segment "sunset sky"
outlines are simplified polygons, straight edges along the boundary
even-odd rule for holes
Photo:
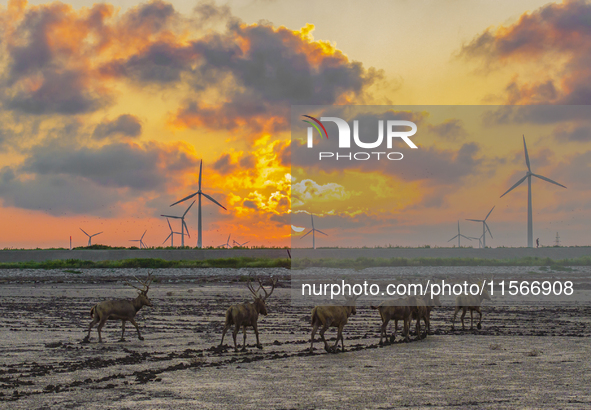
[[[533,171],[568,186],[568,190],[537,180],[533,182],[534,237],[551,246],[557,231],[564,245],[591,245],[591,192],[590,188],[591,124],[586,105],[591,103],[591,3],[582,1],[551,3],[539,1],[375,1],[363,6],[354,1],[241,1],[219,2],[39,2],[13,1],[0,4],[0,248],[67,247],[70,235],[76,247],[88,242],[79,227],[90,233],[105,231],[92,242],[127,247],[146,230],[145,244],[159,247],[170,232],[162,213],[182,214],[189,204],[168,205],[196,191],[200,163],[203,159],[203,190],[229,209],[225,211],[205,199],[203,203],[204,246],[218,246],[230,238],[257,246],[289,246],[294,233],[294,246],[311,246],[311,241],[292,231],[290,225],[309,228],[309,212],[316,214],[316,227],[330,235],[318,239],[317,246],[452,246],[446,241],[457,233],[457,220],[466,236],[481,236],[481,226],[463,219],[481,219],[496,205],[488,223],[495,238],[487,238],[487,246],[526,246],[527,187],[523,185],[503,198],[498,198],[525,173],[522,133],[526,138]],[[512,117],[486,130],[469,108],[456,114],[437,116],[437,109],[420,109],[431,114],[420,118],[423,132],[414,139],[419,148],[394,167],[291,168],[291,155],[299,141],[290,134],[291,107],[298,105],[432,106],[437,105],[490,105],[490,112],[502,113],[502,105],[571,105],[525,119]],[[195,206],[187,216],[191,247],[196,245],[197,215]],[[295,204],[292,222],[292,187],[308,200]]]

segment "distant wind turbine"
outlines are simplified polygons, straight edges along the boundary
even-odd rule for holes
[[[309,214],[311,215],[311,219],[312,229],[305,234],[299,239],[302,239],[311,233],[312,233],[313,241],[313,249],[316,249],[315,240],[315,232],[317,232],[326,236],[328,236],[327,234],[321,231],[314,228],[313,214]]]
[[[218,246],[218,247],[222,247],[231,248],[230,244],[229,243],[230,238],[231,234],[228,237],[227,242],[224,244]]]
[[[465,238],[466,239],[470,240],[472,239],[466,236],[461,234],[460,231],[459,220],[458,222],[458,234],[449,240],[447,241],[449,242],[455,239],[456,238],[458,238],[458,247],[461,247],[460,242],[461,237]]]
[[[81,228],[79,228],[84,234],[88,236],[88,245],[86,246],[92,246],[91,239],[92,241],[92,237],[96,236],[104,232],[95,233],[97,234],[90,235],[87,233]]]
[[[523,137],[525,159],[528,170],[523,178],[522,178],[501,196],[501,198],[511,191],[519,185],[526,179],[528,180],[528,247],[533,248],[533,226],[532,205],[531,182],[532,181],[531,177],[534,176],[545,181],[552,183],[561,187],[566,188],[565,186],[550,179],[541,175],[535,174],[531,171],[530,163],[528,153],[524,136]]]
[[[248,243],[251,241],[243,242],[245,243],[240,243],[235,240],[233,240],[233,244],[236,246],[242,247]]]
[[[181,219],[181,246],[184,247],[184,242],[185,228],[190,239],[190,236],[189,231],[184,219],[186,215],[191,208],[195,202],[194,200],[189,207],[187,209],[182,216],[160,215],[167,218],[180,219]]]
[[[131,240],[129,241],[135,242],[139,242],[139,247],[141,250],[143,246],[143,248],[147,248],[147,247],[143,242],[143,238],[145,235],[147,231],[148,230],[146,230],[139,240]]]
[[[494,209],[495,207],[494,205],[493,208],[492,208],[484,219],[484,220],[469,219],[465,219],[469,221],[480,222],[484,223],[483,224],[483,233],[481,237],[479,238],[472,238],[475,239],[479,239],[479,242],[482,238],[482,248],[486,248],[486,243],[485,238],[486,240],[486,235],[487,229],[492,240],[493,237],[489,227],[488,226],[486,222],[487,219]]]
[[[198,191],[172,204],[171,206],[175,205],[191,198],[195,196],[195,195],[199,195],[198,200],[198,236],[197,247],[202,249],[202,216],[201,197],[204,196],[208,199],[216,204],[225,210],[228,210],[213,198],[205,193],[201,191],[202,183],[202,159],[200,165],[199,180]]]
[[[170,232],[169,236],[164,240],[163,245],[170,237],[171,241],[170,247],[174,247],[174,234],[177,234],[182,235],[182,233],[176,232],[174,232],[172,228],[168,219],[167,217],[167,221],[171,234]]]

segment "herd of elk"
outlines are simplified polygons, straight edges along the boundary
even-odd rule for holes
[[[441,306],[439,296],[428,294],[421,296],[413,296],[386,301],[377,306],[370,307],[378,311],[382,321],[379,344],[382,345],[384,338],[388,341],[387,328],[389,321],[394,320],[394,330],[390,338],[391,343],[395,341],[399,319],[403,322],[403,336],[405,341],[409,341],[410,327],[412,320],[416,320],[416,335],[420,339],[430,333],[430,314],[434,307]],[[265,288],[260,278],[256,278],[259,286],[254,290],[251,277],[246,284],[253,297],[254,301],[230,306],[226,311],[225,323],[218,349],[222,348],[225,335],[231,326],[234,326],[233,332],[234,350],[238,352],[237,341],[237,333],[243,328],[243,340],[242,351],[246,350],[246,331],[249,326],[253,328],[256,338],[256,347],[262,349],[258,329],[258,318],[261,313],[264,317],[268,314],[266,302],[273,292],[277,283],[277,278],[273,279],[269,292]],[[153,306],[147,295],[150,285],[154,279],[150,273],[144,282],[134,277],[143,286],[140,288],[125,280],[128,285],[138,290],[138,296],[132,300],[106,300],[95,305],[90,312],[92,320],[88,328],[88,335],[83,339],[83,343],[89,343],[92,328],[98,323],[97,331],[99,336],[99,342],[102,343],[101,331],[107,320],[122,320],[122,331],[120,341],[124,341],[125,325],[126,321],[131,322],[136,328],[139,340],[144,340],[134,319],[138,311],[144,306]],[[356,315],[356,301],[359,296],[345,296],[345,306],[315,306],[311,313],[312,329],[309,352],[313,353],[314,338],[318,330],[327,352],[337,352],[340,340],[343,353],[345,351],[343,329],[351,315]],[[482,314],[481,305],[483,300],[491,300],[489,293],[484,288],[481,295],[461,295],[456,298],[456,306],[452,321],[453,331],[457,313],[462,309],[461,322],[464,330],[464,320],[467,310],[471,310],[471,329],[473,329],[473,310],[480,314],[477,328],[481,329]],[[330,327],[337,328],[336,343],[330,347],[324,335]],[[421,335],[421,319],[425,325],[425,334]]]
[[[107,320],[122,320],[122,332],[120,341],[124,341],[125,324],[127,320],[136,327],[139,340],[144,340],[141,334],[138,326],[134,319],[138,311],[144,306],[152,306],[151,302],[147,295],[153,277],[149,274],[146,280],[142,281],[136,277],[135,279],[144,286],[141,289],[126,281],[126,283],[139,291],[138,296],[132,300],[106,300],[95,305],[90,312],[90,317],[93,319],[89,326],[87,335],[82,341],[87,344],[90,340],[90,335],[92,327],[98,323],[97,331],[99,336],[99,343],[102,343],[101,331]]]
[[[258,324],[257,325],[259,313],[265,316],[268,314],[265,301],[272,294],[278,280],[276,277],[272,282],[272,287],[268,293],[264,287],[260,279],[258,279],[259,287],[255,292],[250,279],[247,284],[248,288],[252,294],[254,301],[241,304],[232,305],[227,309],[225,319],[225,325],[222,334],[222,338],[219,347],[222,348],[224,337],[230,326],[234,325],[234,329],[232,334],[234,343],[234,348],[236,352],[238,351],[236,339],[239,329],[243,327],[243,344],[242,351],[246,351],[246,328],[249,326],[253,327],[256,337],[256,347],[262,349],[259,339]],[[264,296],[258,294],[262,288]]]

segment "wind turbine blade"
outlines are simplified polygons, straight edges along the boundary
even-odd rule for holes
[[[319,230],[314,230],[317,232],[322,234],[326,236],[329,236],[327,234]]]
[[[529,171],[531,172],[531,170],[529,158],[527,149],[524,136],[523,137],[524,148],[526,164],[527,166]]]
[[[161,216],[169,218],[180,219],[182,219],[182,217],[177,216],[165,215],[161,215]]]
[[[196,192],[170,205],[171,206],[173,206],[177,204],[192,198],[193,197],[199,193],[197,192]]]
[[[166,241],[174,234],[171,232],[168,237],[167,237],[163,243],[163,244],[167,242]]]
[[[554,184],[560,186],[564,188],[566,188],[567,187],[550,179],[537,174],[531,174],[534,176],[541,179]]]
[[[219,206],[225,210],[227,210],[227,209],[214,199],[210,196],[204,193],[200,193],[210,200],[215,203]]]
[[[311,221],[312,229],[314,229],[314,225],[313,216],[311,213]]]
[[[104,233],[102,232],[98,232],[100,233],[93,234],[92,237],[96,236],[97,235]]]
[[[485,218],[484,221],[486,221],[486,220],[490,214],[491,214],[495,207],[494,205],[493,207],[489,212]]]
[[[473,239],[464,235],[459,235],[462,237],[469,240],[471,240]]]
[[[183,219],[185,216],[191,208],[196,201],[193,201],[191,204],[184,213],[183,215]]]
[[[239,246],[243,246],[250,242],[251,241],[248,241],[244,243]]]
[[[167,221],[169,228],[172,234],[173,229],[172,231],[172,229],[169,221],[167,218]]]
[[[190,235],[189,232],[188,227],[185,222],[183,218],[182,223],[184,226],[188,236],[190,239]]]
[[[310,231],[301,237],[300,239],[302,239],[314,231],[310,230]]]
[[[199,183],[198,187],[200,193],[201,190],[202,182],[202,159],[200,163],[199,179]]]
[[[479,222],[483,222],[483,220],[468,219],[465,219],[469,221]]]
[[[147,231],[147,229],[142,236],[140,240],[143,240],[143,238],[145,235]]]
[[[485,221],[484,224],[489,233],[491,237],[492,238],[493,238],[492,234],[487,224],[486,223]]]
[[[457,238],[459,236],[457,235],[455,236],[449,240],[447,241],[449,242]]]
[[[80,230],[88,236],[90,237],[89,233],[88,235],[84,230],[81,229],[83,228],[79,228]]]
[[[501,198],[511,191],[512,190],[523,182],[528,176],[527,173],[525,176],[516,183],[508,190],[502,195],[501,194]]]

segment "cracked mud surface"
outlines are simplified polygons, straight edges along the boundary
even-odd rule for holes
[[[248,301],[249,294],[243,282],[231,282],[239,278],[227,276],[169,282],[164,280],[149,289],[154,308],[144,308],[137,317],[145,341],[139,341],[133,325],[126,325],[126,342],[119,342],[120,322],[110,321],[103,330],[103,345],[93,329],[90,345],[80,343],[90,322],[89,311],[94,304],[107,298],[133,298],[135,291],[108,277],[63,281],[37,277],[37,283],[14,280],[0,284],[0,408],[182,408],[309,409],[342,408],[360,409],[421,408],[437,409],[450,408],[591,408],[591,306],[551,307],[507,307],[483,305],[483,330],[450,331],[453,308],[441,307],[432,314],[432,334],[425,339],[383,346],[378,346],[380,321],[376,311],[360,307],[344,329],[346,353],[327,354],[318,339],[313,356],[308,353],[310,332],[309,308],[290,306],[288,287],[277,288],[268,303],[269,316],[258,318],[263,350],[256,349],[253,331],[248,331],[246,352],[234,353],[231,334],[227,335],[222,350],[218,349],[226,308],[233,303]],[[327,334],[332,344],[337,332],[330,330]],[[237,343],[243,343],[240,331]]]

